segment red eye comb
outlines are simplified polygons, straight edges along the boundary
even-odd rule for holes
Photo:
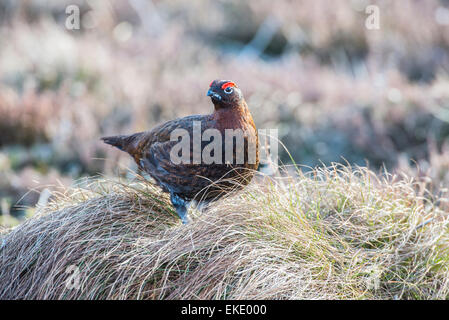
[[[232,87],[236,87],[236,84],[233,82],[227,82],[223,84],[221,88],[224,90],[225,89],[232,86]]]
[[[212,81],[209,86],[210,88],[214,82],[215,81]]]

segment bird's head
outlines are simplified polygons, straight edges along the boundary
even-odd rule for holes
[[[243,95],[241,91],[234,82],[226,80],[215,80],[211,82],[206,96],[210,96],[213,103],[216,109],[228,108],[240,105],[243,100]]]

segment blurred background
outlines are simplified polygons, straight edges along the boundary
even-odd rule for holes
[[[341,162],[364,165],[380,171],[383,166],[393,172],[404,172],[411,176],[427,175],[435,187],[444,188],[449,185],[449,0],[402,1],[344,0],[265,1],[117,0],[78,1],[72,0],[0,0],[0,225],[13,225],[34,213],[32,206],[45,203],[53,192],[83,177],[100,174],[118,175],[118,168],[133,168],[132,160],[127,155],[103,144],[99,139],[103,135],[131,133],[148,129],[166,120],[197,113],[208,113],[213,109],[206,93],[209,83],[216,78],[233,80],[241,87],[259,128],[278,128],[280,138],[299,165],[313,166]],[[368,5],[375,5],[379,10],[379,29],[366,28]],[[73,11],[65,12],[70,4],[79,7],[80,29],[67,29],[67,20]],[[290,163],[289,155],[280,148],[281,162]]]

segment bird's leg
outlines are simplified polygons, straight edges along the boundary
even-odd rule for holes
[[[175,208],[178,215],[182,221],[183,224],[188,224],[189,220],[187,212],[187,202],[176,194],[172,193],[171,192],[170,197],[172,203]]]

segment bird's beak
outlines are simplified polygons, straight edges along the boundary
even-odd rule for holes
[[[222,99],[220,95],[215,92],[211,89],[209,89],[207,93],[207,96],[209,96],[213,99],[221,101],[221,99]]]

